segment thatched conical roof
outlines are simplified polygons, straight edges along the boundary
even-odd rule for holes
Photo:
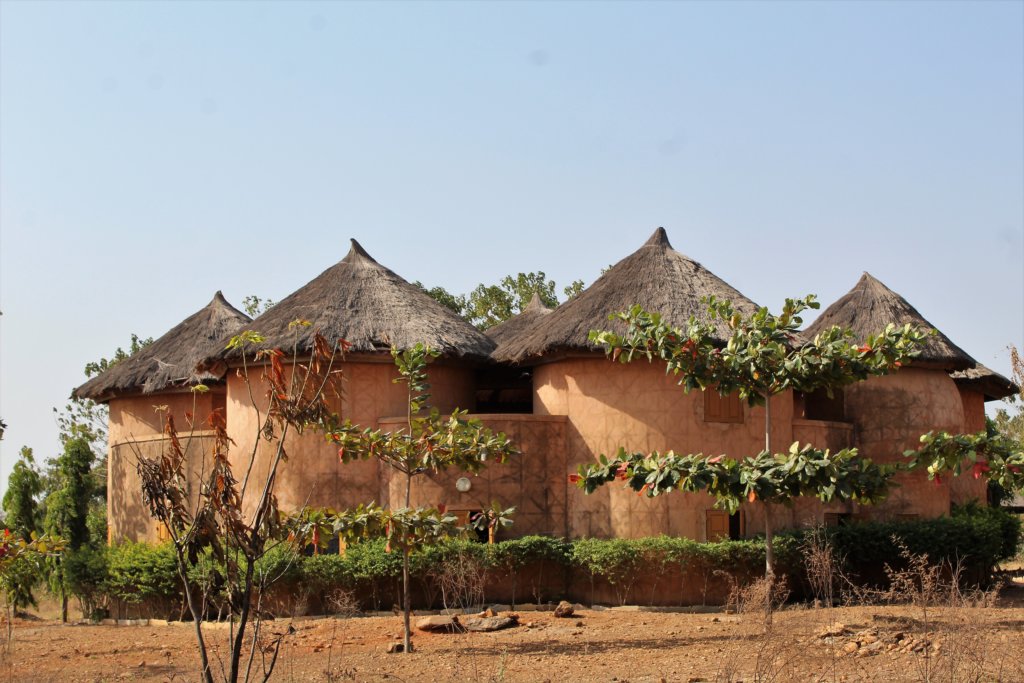
[[[707,308],[701,299],[712,295],[719,299],[730,300],[741,313],[752,314],[758,307],[739,292],[695,261],[673,249],[663,228],[658,228],[640,249],[620,261],[602,275],[593,285],[513,337],[502,341],[500,350],[493,355],[499,361],[524,362],[558,350],[598,350],[587,341],[590,330],[597,329],[625,330],[624,322],[608,320],[611,314],[624,311],[637,304],[652,312],[660,313],[668,323],[684,326],[691,315],[707,321]],[[729,335],[725,321],[716,321],[723,342]]]
[[[119,362],[74,390],[72,396],[103,401],[120,394],[141,392],[152,393],[170,387],[217,379],[221,376],[195,369],[199,362],[223,345],[223,340],[238,331],[252,319],[230,305],[219,290],[208,305],[189,317],[152,343],[128,358]]]
[[[551,313],[554,309],[547,307],[541,300],[536,291],[527,306],[518,314],[509,319],[489,328],[484,332],[497,346],[494,353],[497,354],[501,352],[502,343],[515,337],[528,328],[538,320]]]
[[[890,323],[901,325],[909,324],[924,331],[935,329],[908,301],[865,271],[855,286],[846,294],[823,311],[817,319],[805,330],[805,334],[811,337],[835,325],[851,330],[858,341],[863,341],[870,335],[879,333]],[[915,359],[915,363],[932,365],[952,370],[972,368],[976,365],[976,361],[941,332],[927,337],[921,354]]]
[[[975,367],[950,373],[950,375],[958,385],[965,386],[984,393],[985,401],[1000,400],[1018,393],[1020,390],[1015,383],[998,373],[977,362]]]
[[[300,354],[311,352],[314,334],[318,332],[330,340],[344,339],[351,344],[350,352],[371,353],[386,351],[393,345],[405,349],[421,342],[447,356],[487,359],[495,344],[474,327],[425,293],[376,261],[353,239],[347,255],[307,284],[275,305],[252,322],[250,327],[266,338],[261,347],[291,349],[295,343]],[[309,321],[311,326],[291,330],[289,324],[296,320]],[[236,358],[238,351],[224,350],[216,356],[225,359]]]

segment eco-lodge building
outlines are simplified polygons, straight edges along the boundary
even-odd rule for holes
[[[225,349],[227,340],[245,328],[260,332],[266,345],[309,355],[315,332],[352,344],[341,363],[343,390],[331,405],[342,417],[367,428],[402,428],[406,413],[406,387],[392,382],[397,375],[389,349],[423,342],[441,353],[430,365],[431,404],[443,412],[461,407],[510,438],[522,454],[473,476],[454,472],[418,477],[412,487],[412,505],[446,505],[449,511],[465,514],[499,503],[516,507],[515,523],[505,535],[544,534],[569,537],[636,537],[665,534],[704,540],[755,535],[762,520],[759,503],[747,504],[733,517],[715,509],[707,494],[678,494],[649,499],[611,484],[588,497],[567,482],[577,466],[620,448],[745,456],[763,448],[764,409],[713,391],[685,393],[659,364],[610,362],[588,339],[589,330],[615,328],[608,315],[638,304],[680,326],[692,315],[707,320],[704,296],[730,300],[741,313],[753,313],[756,304],[695,261],[673,249],[661,227],[641,247],[605,272],[592,286],[551,311],[536,298],[519,315],[483,333],[372,258],[354,241],[346,257],[254,320],[230,306],[221,295],[152,344],[76,389],[76,396],[107,403],[110,407],[108,516],[111,540],[157,540],[161,533],[142,503],[136,458],[157,456],[166,445],[162,422],[171,415],[179,429],[200,440],[213,438],[205,426],[211,411],[223,410],[236,470],[256,451],[256,472],[268,465],[271,453],[259,439],[257,410],[265,392],[244,382],[239,352]],[[1016,388],[937,331],[918,358],[894,374],[852,385],[833,395],[784,393],[772,398],[773,444],[786,445],[796,441],[834,450],[854,445],[875,461],[895,461],[930,429],[964,433],[985,428],[984,402],[1008,397]],[[336,449],[317,432],[291,436],[275,488],[280,508],[286,511],[308,506],[340,509],[370,502],[401,504],[402,484],[374,460],[340,464]],[[921,477],[904,476],[888,500],[876,508],[802,501],[778,516],[782,525],[835,524],[847,518],[948,515],[951,503],[986,497],[983,484],[967,477],[937,485]],[[835,324],[851,329],[860,340],[892,323],[933,328],[906,300],[866,273],[849,293],[823,311],[806,335]],[[201,447],[190,450],[189,474],[198,478],[204,469]],[[203,394],[190,391],[198,381],[210,388]],[[288,324],[301,319],[312,324],[297,330]]]

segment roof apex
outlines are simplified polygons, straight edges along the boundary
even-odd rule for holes
[[[369,262],[374,264],[378,263],[359,243],[356,239],[352,238],[350,240],[351,244],[350,249],[346,256],[344,257],[343,262],[350,263],[365,262]]]
[[[652,234],[649,239],[645,242],[643,246],[654,246],[668,249],[672,249],[672,246],[667,236],[666,230],[662,227],[658,227]]]

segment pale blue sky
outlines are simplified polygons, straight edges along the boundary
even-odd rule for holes
[[[784,297],[816,292],[826,306],[846,292],[865,269],[899,292],[968,352],[1000,372],[1008,372],[1007,344],[1024,345],[1024,8],[1021,2],[795,3],[292,3],[24,2],[0,1],[0,414],[11,425],[0,447],[0,487],[23,443],[45,459],[58,449],[51,411],[82,378],[82,365],[127,343],[130,333],[158,336],[206,303],[218,288],[236,305],[249,293],[281,299],[345,255],[349,236],[405,278],[460,291],[511,272],[542,269],[561,284],[582,277],[589,285],[603,267],[632,252],[661,224],[674,244],[756,301],[776,307]]]

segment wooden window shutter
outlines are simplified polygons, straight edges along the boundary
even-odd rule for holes
[[[715,388],[704,389],[704,422],[743,423],[743,407],[738,393],[734,392],[724,396],[720,395]]]

